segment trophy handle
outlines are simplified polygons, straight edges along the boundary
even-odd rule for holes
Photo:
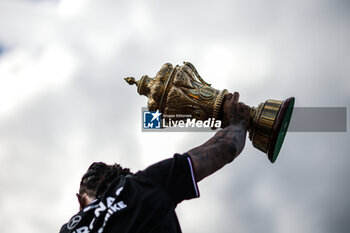
[[[192,70],[196,77],[203,85],[208,86],[209,86],[210,88],[211,84],[209,84],[203,80],[192,63],[188,62],[183,62],[183,64],[187,66]]]

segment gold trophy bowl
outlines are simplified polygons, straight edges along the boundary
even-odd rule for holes
[[[202,79],[193,65],[187,61],[181,66],[177,65],[174,67],[169,62],[163,65],[154,78],[145,75],[138,81],[130,77],[124,79],[131,85],[136,84],[138,94],[148,96],[148,104],[147,106],[149,111],[155,111],[159,110],[164,116],[181,115],[190,115],[198,120],[206,120],[210,118],[221,120],[222,116],[222,106],[225,96],[229,92],[225,89],[220,91],[212,87]],[[251,121],[249,129],[249,137],[254,147],[267,154],[270,161],[274,163],[281,149],[289,124],[293,110],[295,98],[291,97],[283,101],[270,99],[258,105],[258,107],[251,107],[250,113]]]

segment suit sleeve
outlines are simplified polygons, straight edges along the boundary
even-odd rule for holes
[[[199,192],[197,184],[195,178],[191,159],[188,154],[175,154],[172,158],[161,161],[150,166],[140,173],[143,174],[150,179],[157,185],[160,185],[168,194],[174,203],[180,203],[181,201],[199,197]]]

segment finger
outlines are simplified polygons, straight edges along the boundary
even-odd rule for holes
[[[233,97],[233,101],[234,103],[238,103],[239,97],[239,93],[238,92],[234,92]]]
[[[240,110],[243,111],[245,107],[245,104],[243,102],[239,102],[238,105]]]
[[[243,111],[244,111],[244,114],[249,114],[250,110],[250,108],[246,106],[245,107]]]
[[[242,107],[249,107],[243,102],[239,102],[238,104]]]
[[[232,99],[233,95],[232,93],[228,93],[225,97],[225,100],[229,100],[228,101]]]

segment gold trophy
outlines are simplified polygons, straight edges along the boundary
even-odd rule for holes
[[[169,63],[164,64],[153,79],[146,75],[136,82],[132,76],[124,79],[131,85],[136,84],[138,94],[148,96],[148,111],[159,111],[165,116],[181,115],[185,116],[190,115],[198,120],[204,121],[208,119],[221,120],[222,116],[221,109],[225,96],[228,92],[226,89],[222,90],[217,90],[203,80],[193,65],[187,61],[181,66],[177,65],[174,67]],[[267,154],[270,161],[274,163],[279,153],[287,131],[292,114],[295,98],[291,97],[283,101],[270,99],[258,105],[258,107],[251,107],[250,112],[251,122],[249,129],[249,138],[252,142],[254,147]]]

